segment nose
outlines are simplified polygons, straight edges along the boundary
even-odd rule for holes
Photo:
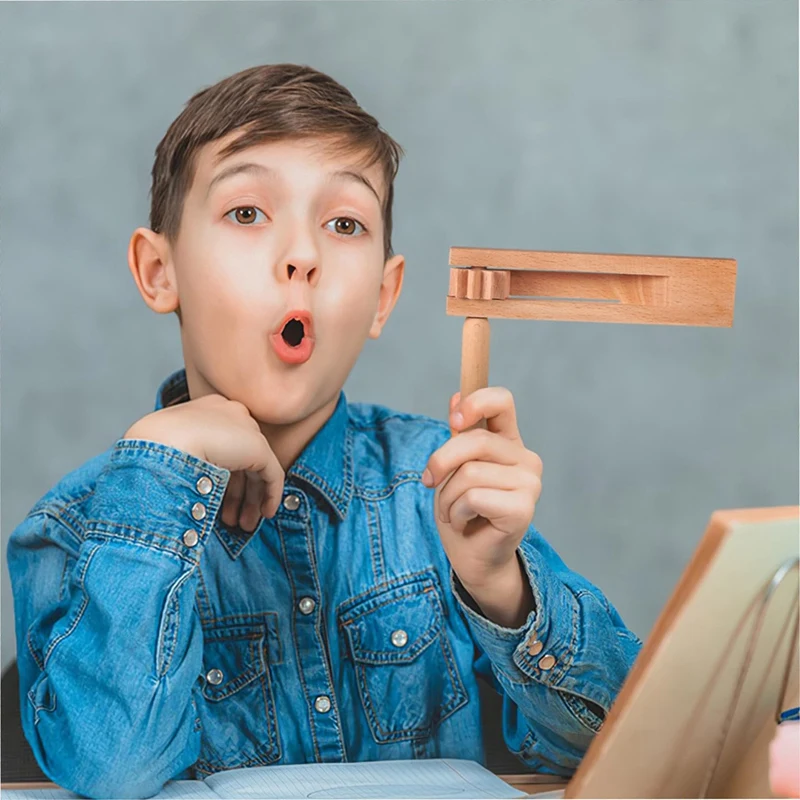
[[[310,231],[296,231],[294,236],[288,241],[284,253],[279,262],[278,276],[281,281],[287,280],[291,282],[308,282],[313,286],[319,281],[319,252]]]
[[[297,259],[293,259],[292,263],[287,263],[285,271],[286,276],[289,280],[300,281],[308,281],[312,286],[316,284],[318,272],[318,268],[316,264],[312,264]]]

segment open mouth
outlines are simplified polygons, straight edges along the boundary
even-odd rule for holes
[[[298,364],[303,363],[309,359],[314,349],[314,335],[312,318],[308,311],[298,311],[287,314],[282,324],[270,338],[274,349],[281,361],[288,364]]]
[[[298,319],[291,319],[285,325],[281,333],[283,340],[291,347],[295,347],[299,346],[303,339],[305,334],[305,328],[303,322]]]

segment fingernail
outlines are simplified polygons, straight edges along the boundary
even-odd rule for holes
[[[464,420],[463,416],[461,412],[455,411],[452,416],[453,421],[456,427],[462,427]]]
[[[423,474],[421,479],[423,484],[428,487],[431,487],[433,483],[433,479],[430,470],[426,468]]]

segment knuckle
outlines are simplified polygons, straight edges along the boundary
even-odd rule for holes
[[[464,501],[471,507],[475,505],[479,502],[480,498],[480,490],[476,487],[471,487],[463,494]]]
[[[469,461],[462,465],[461,470],[462,475],[467,481],[472,482],[476,481],[480,477],[481,471],[481,465],[475,461]]]

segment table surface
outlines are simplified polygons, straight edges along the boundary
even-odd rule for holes
[[[497,775],[514,788],[526,793],[539,792],[547,792],[564,788],[567,782],[548,775],[526,774],[512,774],[504,775]],[[59,788],[56,784],[49,782],[39,782],[17,783],[4,782],[0,784],[0,789],[8,790],[19,789],[54,788]]]

